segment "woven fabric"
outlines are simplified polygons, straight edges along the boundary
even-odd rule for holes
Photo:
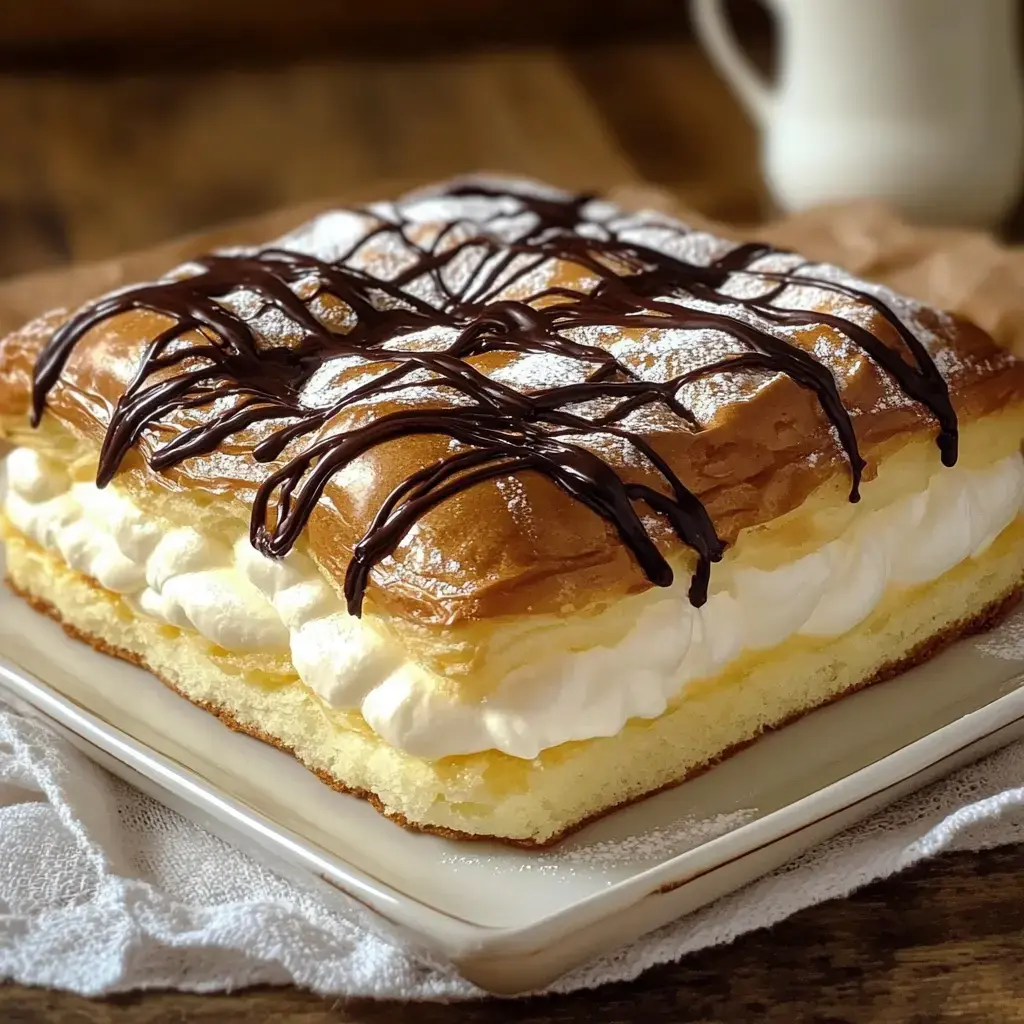
[[[344,912],[326,906],[225,843],[101,769],[43,725],[0,706],[0,974],[21,983],[54,987],[91,995],[146,988],[211,991],[290,982],[325,994],[430,1000],[480,997],[483,993],[453,973],[426,964],[368,931],[360,907]],[[981,848],[1024,840],[1024,743],[1016,744],[909,798],[739,892],[560,980],[552,990],[566,991],[634,977],[647,968],[770,925],[811,904],[834,898],[945,850]],[[1013,644],[1005,635],[992,643]]]

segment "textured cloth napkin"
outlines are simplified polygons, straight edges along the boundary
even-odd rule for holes
[[[453,973],[424,964],[362,928],[357,918],[330,908],[99,767],[44,726],[0,705],[0,975],[22,983],[63,988],[90,996],[145,987],[208,991],[291,982],[323,994],[424,1000],[474,998],[484,993]],[[1024,841],[1024,742],[1019,742],[905,800],[735,894],[559,980],[550,991],[564,991],[631,979],[647,968],[770,925],[809,905],[842,895],[940,852]],[[989,652],[1024,657],[1024,616],[1018,615],[991,637]]]

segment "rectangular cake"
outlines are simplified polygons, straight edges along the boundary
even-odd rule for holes
[[[10,587],[95,649],[135,662],[226,723],[290,752],[328,784],[363,798],[403,826],[447,835],[545,846],[586,821],[684,779],[788,720],[928,658],[949,641],[990,624],[1015,600],[1024,577],[1024,366],[972,324],[794,254],[720,239],[652,211],[627,212],[604,200],[525,182],[466,178],[391,201],[327,213],[264,246],[203,253],[165,275],[41,317],[0,341],[0,432],[8,446],[1,528]]]

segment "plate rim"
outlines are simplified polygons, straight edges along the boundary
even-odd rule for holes
[[[319,878],[390,923],[428,941],[454,962],[471,957],[526,957],[538,954],[566,936],[653,897],[669,896],[723,867],[737,863],[912,781],[915,777],[965,753],[972,747],[1024,721],[1024,672],[1013,672],[1005,682],[1010,691],[809,794],[541,917],[519,925],[490,925],[458,917],[371,875],[220,788],[192,768],[152,748],[40,678],[0,649],[0,690],[9,692],[47,719],[128,768],[214,816],[227,815],[230,825],[248,832],[265,849],[277,856],[290,855]]]

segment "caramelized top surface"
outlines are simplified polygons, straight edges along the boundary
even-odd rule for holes
[[[607,204],[519,183],[468,182],[387,204],[327,214],[268,247],[200,257],[160,282],[114,293],[70,315],[58,310],[0,342],[0,415],[52,417],[100,449],[100,483],[122,473],[151,485],[226,499],[250,517],[253,543],[272,556],[302,542],[343,591],[357,614],[365,599],[379,610],[427,624],[583,608],[672,579],[674,570],[692,572],[691,601],[702,603],[712,563],[742,529],[793,510],[817,485],[841,476],[849,498],[892,439],[934,436],[936,465],[955,462],[957,423],[990,413],[1024,396],[1023,368],[978,329],[836,270],[754,244],[738,247],[653,213],[628,214]]]

